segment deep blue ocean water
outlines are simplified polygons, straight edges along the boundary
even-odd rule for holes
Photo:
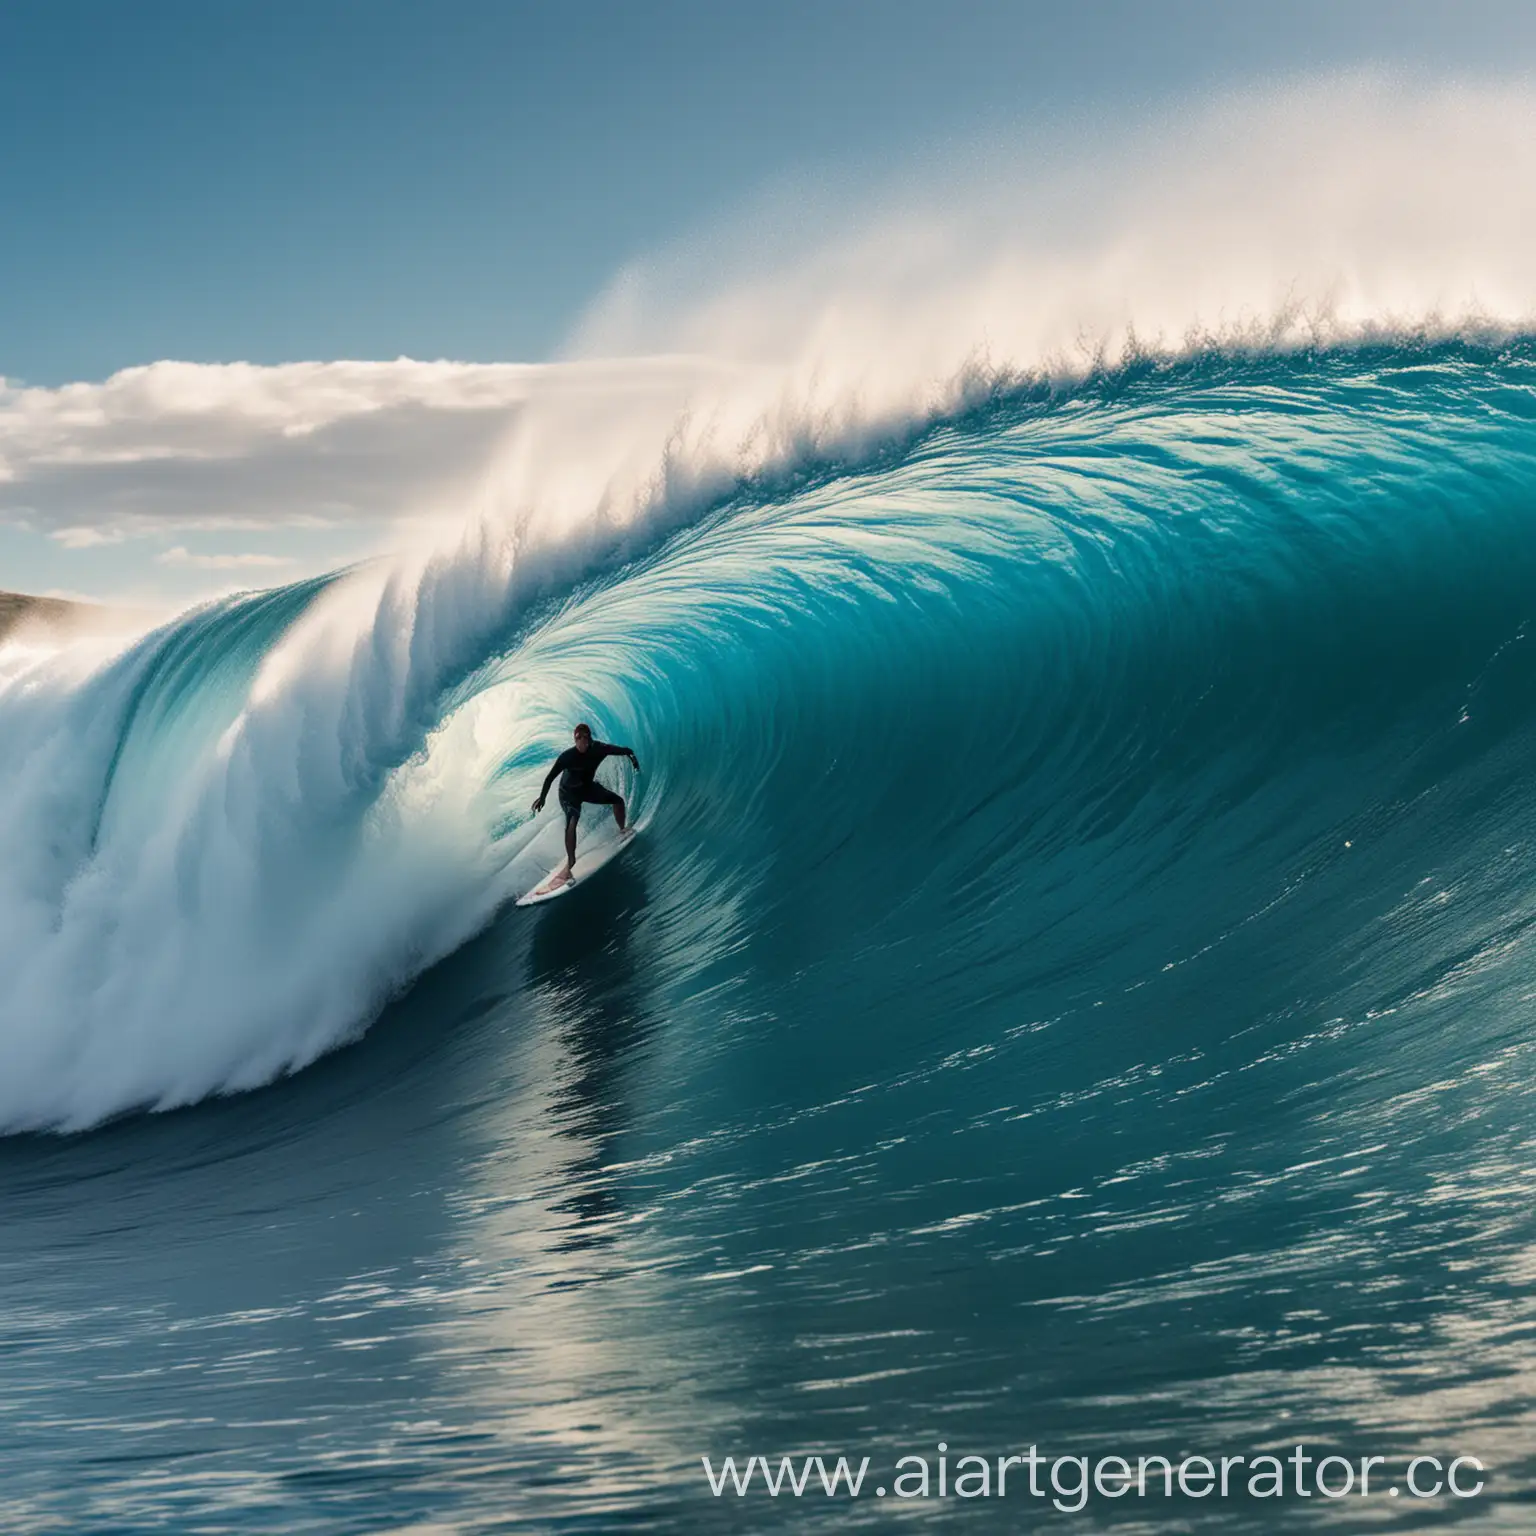
[[[429,689],[391,693],[358,683],[396,625],[410,649],[442,633],[456,590],[386,601],[328,716],[304,671],[257,684],[262,665],[334,590],[326,582],[222,603],[165,627],[89,678],[0,696],[0,770],[14,808],[1,846],[12,984],[0,1025],[0,1490],[8,1529],[88,1531],[983,1529],[1530,1529],[1536,1522],[1536,1142],[1536,344],[1400,341],[1337,350],[1221,353],[1128,367],[1065,390],[1009,389],[868,456],[738,488],[679,525],[521,595],[488,641],[444,646]],[[1093,1498],[1073,1515],[1040,1498],[873,1498],[901,1455],[939,1456],[1217,1455],[1476,1456],[1489,1469],[1479,1497]],[[634,848],[567,898],[530,912],[504,904],[540,855],[525,808],[576,715],[638,751],[645,773],[615,777],[646,826]],[[710,1494],[701,1457],[870,1456],[861,1497]]]

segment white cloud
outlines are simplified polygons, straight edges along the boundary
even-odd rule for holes
[[[103,382],[28,388],[0,379],[0,586],[36,591],[56,585],[138,604],[186,601],[225,587],[208,579],[213,572],[248,582],[294,578],[349,564],[375,553],[416,542],[436,524],[459,525],[478,500],[499,443],[528,404],[584,402],[603,421],[635,393],[671,389],[673,373],[693,367],[687,359],[652,358],[531,365],[409,361],[207,365],[164,361],[124,371]]]
[[[122,531],[77,525],[72,525],[52,530],[49,537],[66,549],[77,550],[97,547],[102,545],[119,543],[126,535]]]
[[[0,521],[48,535],[65,549],[78,550],[140,536],[220,529],[339,526],[379,529],[477,475],[496,439],[545,369],[535,365],[400,361],[305,363],[266,367],[243,363],[215,365],[163,362],[126,370],[103,382],[27,388],[0,379]]]
[[[169,459],[228,458],[273,436],[304,437],[344,421],[392,410],[480,411],[501,409],[525,399],[532,381],[543,369],[537,365],[420,362],[403,358],[390,362],[308,362],[269,367],[245,363],[211,365],[164,361],[123,370],[102,383],[74,383],[55,388],[26,388],[0,379],[0,439],[13,466],[117,464]]]
[[[293,565],[293,557],[251,552],[235,553],[200,553],[189,551],[184,545],[177,545],[160,553],[156,558],[159,564],[187,566],[205,570],[275,569]]]

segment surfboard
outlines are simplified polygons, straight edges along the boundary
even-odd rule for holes
[[[633,842],[639,831],[638,826],[631,826],[615,839],[603,842],[593,849],[579,850],[576,876],[566,879],[567,862],[563,857],[558,865],[534,888],[516,899],[515,905],[522,907],[538,904],[566,894],[601,869]]]

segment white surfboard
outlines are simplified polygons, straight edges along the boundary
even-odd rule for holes
[[[557,866],[534,888],[516,899],[515,905],[522,907],[541,903],[566,894],[606,865],[633,842],[639,831],[639,826],[630,826],[615,839],[604,841],[594,848],[579,850],[575,877],[567,878],[567,862],[563,856]]]

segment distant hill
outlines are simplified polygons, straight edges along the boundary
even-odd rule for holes
[[[91,606],[58,599],[0,592],[0,638],[24,619],[37,619],[49,624],[72,624],[91,617],[93,610]]]
[[[0,591],[0,640],[24,622],[76,636],[125,636],[143,632],[165,616],[162,611],[150,608],[61,599]]]

